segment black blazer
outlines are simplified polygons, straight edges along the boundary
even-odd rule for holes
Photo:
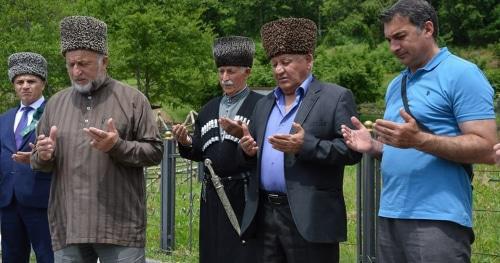
[[[303,238],[310,242],[332,243],[346,240],[346,212],[343,194],[343,178],[344,166],[357,163],[361,158],[361,154],[351,150],[346,146],[341,131],[341,124],[351,125],[350,116],[357,116],[356,105],[351,91],[337,85],[325,83],[313,79],[299,108],[294,121],[300,124],[305,129],[304,144],[298,154],[286,154],[284,159],[286,188],[291,212],[297,228]],[[248,201],[246,205],[241,227],[243,238],[253,235],[251,231],[259,200],[259,190],[261,159],[260,149],[253,161],[257,164],[256,175],[250,180]],[[274,93],[270,93],[258,102],[253,113],[250,127],[251,133],[261,150],[262,149],[268,118],[275,103]]]

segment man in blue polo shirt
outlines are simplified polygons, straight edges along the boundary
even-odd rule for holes
[[[496,140],[496,127],[493,103],[493,89],[483,74],[476,65],[450,53],[447,48],[439,48],[436,41],[438,34],[437,14],[430,4],[422,0],[401,0],[382,13],[381,20],[384,24],[384,34],[389,43],[390,50],[407,68],[390,83],[385,97],[386,109],[383,120],[377,120],[374,128],[377,136],[374,140],[356,117],[351,119],[357,131],[344,126],[342,131],[347,144],[352,149],[380,157],[383,182],[379,214],[377,253],[377,262],[470,262],[471,244],[475,238],[472,229],[472,210],[471,163],[494,163],[493,146]]]

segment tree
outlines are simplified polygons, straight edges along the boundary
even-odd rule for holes
[[[500,38],[500,3],[495,0],[442,0],[440,1],[435,1],[434,5],[438,11],[440,23],[440,33],[444,40],[455,45],[464,46],[470,45],[477,46],[484,46],[487,44],[497,42]]]
[[[328,0],[323,2],[321,9],[321,15],[325,31],[323,34],[321,42],[330,46],[337,45],[341,45],[351,43],[367,43],[372,47],[374,47],[383,40],[382,26],[378,19],[382,10],[389,6],[390,1],[386,0],[367,0],[363,1],[341,0]]]
[[[203,26],[199,19],[201,9],[193,10],[182,9],[181,3],[174,4],[170,3],[169,7],[152,4],[145,5],[138,10],[125,14],[118,24],[118,30],[114,33],[119,39],[116,47],[117,53],[126,54],[117,66],[117,70],[129,76],[134,76],[138,87],[154,102],[164,102],[176,105],[183,103],[199,106],[219,91],[215,77],[215,66],[211,54],[211,46],[213,39],[211,32]]]
[[[40,54],[45,57],[48,63],[48,77],[46,89],[44,95],[49,96],[67,84],[68,80],[63,58],[60,52],[59,43],[59,21],[69,10],[65,4],[61,4],[61,1],[51,0],[19,0],[15,1],[4,1],[0,7],[0,11],[3,15],[0,18],[0,24],[2,27],[0,34],[1,43],[0,48],[0,56],[1,60],[0,67],[0,98],[3,102],[0,106],[0,111],[2,112],[18,103],[18,99],[16,98],[11,84],[7,76],[7,59],[9,55],[18,52],[35,52]]]
[[[156,1],[152,0],[137,1],[131,0],[88,0],[79,2],[77,8],[80,14],[94,16],[106,22],[108,26],[108,39],[110,63],[109,71],[111,76],[125,81],[135,86],[145,94],[153,104],[169,104],[175,106],[187,104],[197,108],[219,92],[215,71],[215,67],[211,53],[211,45],[213,41],[213,34],[200,19],[201,14],[204,10],[197,1],[183,0]]]
[[[378,59],[371,54],[371,48],[365,44],[359,44],[355,45],[348,45],[331,48],[325,46],[321,46],[316,49],[316,57],[313,70],[314,73],[320,80],[338,84],[349,89],[354,93],[357,103],[370,102],[376,101],[380,96],[379,90],[382,84],[383,74],[383,65],[379,63]]]
[[[257,40],[260,36],[260,27],[267,22],[284,17],[302,17],[312,19],[319,25],[321,25],[319,14],[319,7],[323,1],[319,0],[241,0],[236,2],[227,0],[203,0],[204,4],[207,8],[203,14],[203,20],[213,26],[216,34],[221,36],[236,35],[251,37]]]

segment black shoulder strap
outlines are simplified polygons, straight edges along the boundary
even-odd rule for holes
[[[401,95],[403,102],[404,107],[406,112],[415,120],[420,129],[424,131],[432,134],[433,132],[424,125],[423,123],[419,122],[411,112],[408,104],[408,100],[406,90],[407,75],[404,75],[401,84]],[[471,182],[472,182],[474,176],[473,172],[473,168],[471,164],[468,164],[460,163],[467,173]]]

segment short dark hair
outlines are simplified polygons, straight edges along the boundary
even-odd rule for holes
[[[423,29],[425,22],[430,21],[433,23],[434,27],[433,38],[436,40],[438,36],[439,28],[437,14],[434,8],[427,1],[423,0],[400,0],[389,8],[383,11],[380,15],[380,21],[385,24],[389,22],[397,15],[404,17],[408,17],[410,22],[411,23],[420,29]]]

